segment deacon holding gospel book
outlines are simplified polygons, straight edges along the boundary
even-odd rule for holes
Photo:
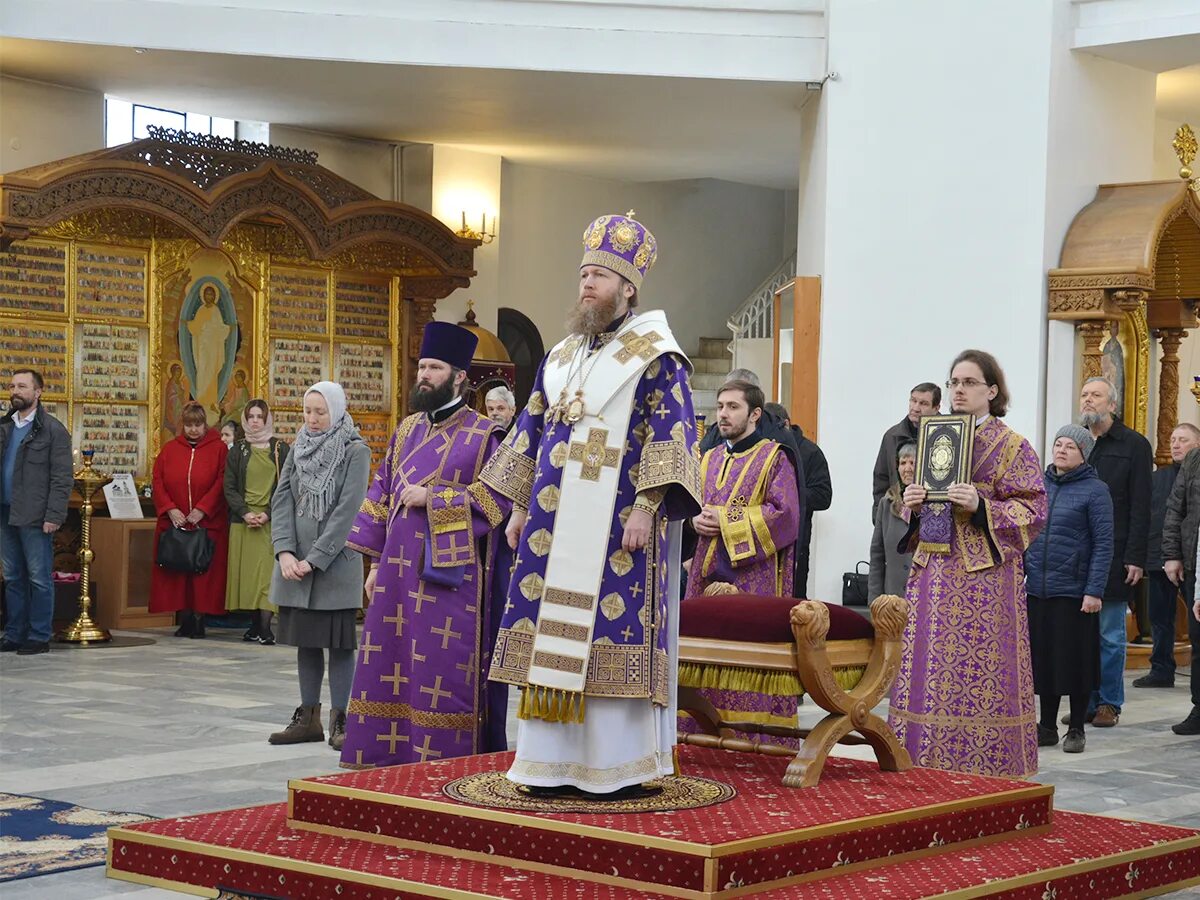
[[[1003,372],[990,353],[968,349],[955,358],[947,384],[953,412],[975,417],[970,483],[955,483],[948,488],[949,504],[937,509],[926,503],[927,488],[916,481],[904,490],[904,503],[911,511],[910,527],[900,550],[915,548],[906,593],[911,611],[903,642],[901,668],[893,689],[889,722],[917,765],[986,775],[1027,776],[1037,771],[1036,718],[1022,555],[1043,526],[1048,511],[1039,459],[1028,441],[1002,423],[1009,400]]]

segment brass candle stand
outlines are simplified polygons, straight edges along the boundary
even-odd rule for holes
[[[74,473],[74,484],[83,501],[81,512],[81,547],[78,553],[81,561],[80,608],[79,615],[71,625],[55,637],[58,641],[85,645],[112,641],[112,635],[93,621],[90,614],[92,599],[90,595],[90,565],[94,556],[90,543],[90,521],[94,510],[92,499],[96,491],[110,480],[109,476],[94,469],[92,465],[94,450],[82,450],[83,465]]]

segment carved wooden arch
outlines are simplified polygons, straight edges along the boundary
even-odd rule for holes
[[[313,153],[162,131],[150,138],[0,176],[0,250],[80,213],[106,209],[135,209],[170,223],[203,245],[217,250],[233,226],[248,219],[275,218],[291,226],[315,260],[323,260],[357,245],[380,242],[403,246],[412,252],[421,273],[408,277],[405,294],[434,301],[467,284],[474,274],[473,251],[479,242],[459,237],[432,215],[405,204],[381,200],[317,164]]]
[[[1178,348],[1188,330],[1200,326],[1200,199],[1186,180],[1100,185],[1094,200],[1075,216],[1064,241],[1059,267],[1049,271],[1049,319],[1073,321],[1083,340],[1083,377],[1100,375],[1101,347],[1111,321],[1129,320],[1137,339],[1137,403],[1134,427],[1149,435],[1149,344],[1153,332],[1162,345],[1156,462],[1169,463],[1169,441],[1178,401]]]

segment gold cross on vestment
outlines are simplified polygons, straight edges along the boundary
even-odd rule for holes
[[[433,687],[423,686],[419,689],[419,692],[429,694],[431,698],[431,708],[435,710],[437,709],[438,700],[444,697],[448,698],[452,696],[451,692],[442,690],[440,686],[444,676],[437,675]]]
[[[425,586],[423,580],[418,580],[418,590],[408,592],[408,596],[416,601],[416,614],[421,614],[423,602],[427,602],[436,603],[436,598],[431,595],[424,594]]]
[[[389,744],[388,751],[389,755],[394,755],[396,751],[396,743],[409,742],[409,736],[398,734],[396,730],[397,724],[395,720],[391,720],[390,724],[389,734],[376,735],[376,740],[380,742],[386,742]]]
[[[367,703],[367,690],[362,690],[359,695],[359,699],[363,704]],[[358,719],[358,724],[365,724],[365,715],[359,712]],[[361,755],[361,751],[359,751],[360,757]],[[361,762],[360,758],[359,762]]]
[[[426,761],[430,756],[437,758],[442,756],[441,751],[437,751],[430,748],[429,744],[431,739],[430,735],[426,734],[423,745],[413,747],[414,752],[421,754],[421,762]]]
[[[395,616],[385,616],[382,621],[386,623],[391,623],[395,625],[395,637],[402,637],[403,633],[403,628],[407,621],[403,615],[402,608],[398,606],[396,610]]]
[[[417,642],[415,638],[411,640],[411,655],[414,661],[417,662],[423,663],[427,661],[427,656],[425,655],[417,654],[416,647]]]
[[[624,347],[615,353],[615,359],[620,363],[626,363],[635,356],[639,357],[642,361],[647,362],[654,358],[657,354],[656,346],[664,338],[655,331],[650,331],[644,335],[640,335],[633,332],[627,332],[621,335],[617,339]]]
[[[627,642],[632,639],[633,632],[631,626],[627,625],[621,633],[623,639]]]
[[[468,686],[473,686],[476,674],[475,667],[476,654],[472,651],[466,664],[460,663],[456,664],[456,668],[464,672]]]
[[[430,632],[434,634],[439,634],[442,638],[442,645],[441,649],[447,650],[449,641],[452,638],[456,640],[462,638],[462,633],[456,632],[451,629],[452,617],[447,615],[443,628],[430,627]]]
[[[636,601],[639,596],[643,591],[643,589],[639,583],[636,581],[630,589],[630,592],[633,596]]]
[[[370,654],[374,652],[382,652],[382,645],[372,645],[369,631],[365,633],[363,643],[361,647],[362,652],[361,661],[363,665],[369,665],[370,658]]]
[[[399,688],[401,684],[408,683],[409,679],[405,676],[401,675],[401,663],[393,663],[393,674],[389,676],[380,676],[380,682],[390,682],[392,685],[393,696],[399,696],[400,692]]]
[[[569,460],[581,462],[582,466],[580,476],[583,480],[598,481],[602,467],[616,468],[620,459],[620,452],[618,448],[606,446],[608,430],[590,427],[586,443],[574,442],[570,443]]]
[[[434,494],[435,497],[447,504],[452,502],[456,496],[457,492],[453,489],[449,487],[445,487]]]

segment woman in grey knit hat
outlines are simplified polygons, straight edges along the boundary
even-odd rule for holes
[[[1053,461],[1044,474],[1049,510],[1045,527],[1024,554],[1034,688],[1040,699],[1039,746],[1053,746],[1059,742],[1057,716],[1062,695],[1070,697],[1069,727],[1062,746],[1065,752],[1083,752],[1085,745],[1083,726],[1090,692],[1099,685],[1100,657],[1098,616],[1113,552],[1113,508],[1108,489],[1086,461],[1095,443],[1089,430],[1073,424],[1059,428],[1053,447]]]

